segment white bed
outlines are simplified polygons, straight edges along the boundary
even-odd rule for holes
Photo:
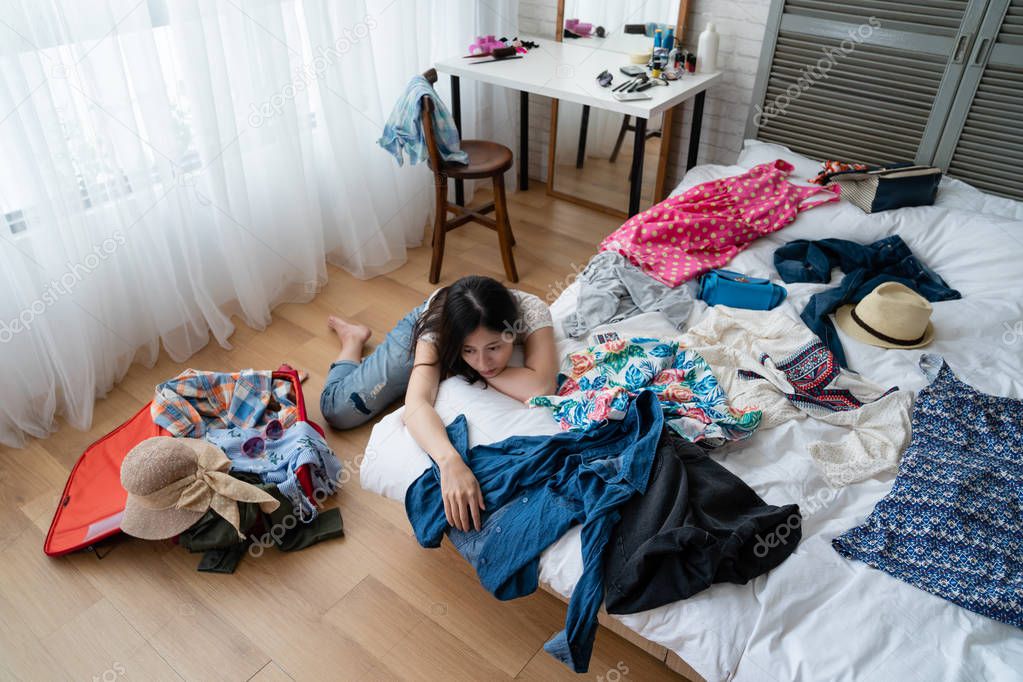
[[[674,652],[707,680],[1017,680],[1023,672],[1023,631],[970,612],[857,562],[840,557],[831,547],[832,538],[860,523],[892,486],[893,472],[835,491],[826,486],[807,453],[808,442],[836,436],[829,426],[806,418],[755,434],[747,441],[718,450],[714,456],[771,504],[799,503],[804,513],[803,539],[794,553],[776,570],[745,585],[716,585],[690,599],[619,619],[630,630]],[[1023,203],[986,195],[962,183],[945,178],[936,205],[867,215],[845,202],[809,210],[782,231],[761,240],[733,261],[728,268],[778,280],[771,258],[776,247],[792,239],[838,237],[866,243],[891,234],[899,234],[917,255],[963,295],[963,299],[934,305],[935,342],[925,351],[941,353],[960,378],[983,392],[1023,399]],[[558,429],[546,411],[529,409],[500,394],[450,379],[442,385],[436,406],[445,422],[464,412],[469,420],[471,444],[496,441],[515,434],[551,434]],[[400,410],[376,425],[361,473],[362,487],[401,501],[408,485],[428,466],[428,459],[403,428]],[[919,390],[926,382],[915,364],[923,351],[887,351],[843,339],[850,365],[877,383]],[[762,162],[785,158],[796,166],[793,181],[813,176],[819,165],[777,146],[750,140],[735,166],[701,166],[690,171],[676,192],[708,180],[733,175]],[[549,548],[541,559],[541,582],[568,597],[582,570],[578,526]],[[838,270],[830,285],[790,284],[785,308],[796,317],[810,295],[840,281]],[[571,311],[578,290],[572,284],[551,307],[556,321]],[[663,318],[653,314],[628,322],[645,335],[665,330]],[[583,343],[561,340],[559,351],[574,349]],[[691,322],[706,310],[700,302]]]

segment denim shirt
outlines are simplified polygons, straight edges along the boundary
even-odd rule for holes
[[[832,269],[837,266],[846,273],[839,285],[811,296],[800,317],[825,344],[842,367],[849,367],[840,340],[830,315],[844,304],[857,303],[881,284],[887,282],[898,282],[914,290],[931,302],[961,299],[960,293],[950,288],[940,276],[921,262],[897,234],[866,245],[842,239],[802,240],[792,241],[775,250],[774,261],[777,270],[784,282],[829,282]]]
[[[646,490],[655,451],[663,426],[663,415],[655,395],[645,390],[630,406],[625,418],[585,432],[564,432],[551,436],[514,436],[498,443],[468,448],[468,427],[462,414],[447,427],[449,439],[478,480],[486,504],[480,531],[461,532],[447,525],[441,493],[439,469],[435,463],[409,487],[405,497],[406,510],[418,541],[425,547],[439,547],[445,532],[459,552],[474,566],[482,585],[499,599],[506,600],[528,595],[538,588],[539,555],[576,523],[582,523],[583,573],[571,596],[564,629],[547,642],[544,649],[577,672],[586,672],[597,627],[597,615],[604,597],[603,555],[614,525],[619,519],[618,508],[631,497]]]

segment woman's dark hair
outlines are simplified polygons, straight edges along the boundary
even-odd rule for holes
[[[479,327],[501,333],[513,331],[519,315],[518,306],[510,291],[498,281],[486,276],[469,275],[438,291],[414,327],[410,350],[413,354],[417,343],[424,334],[430,334],[435,337],[442,380],[450,376],[461,375],[470,383],[481,381],[486,384],[485,379],[462,359],[462,350],[466,337]]]

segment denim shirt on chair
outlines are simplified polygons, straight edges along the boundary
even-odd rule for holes
[[[564,432],[551,436],[514,436],[498,443],[468,448],[468,427],[463,415],[447,426],[449,439],[479,481],[486,507],[480,531],[461,532],[448,526],[441,495],[439,468],[435,464],[411,485],[405,496],[406,511],[418,540],[423,547],[438,547],[445,532],[459,552],[474,566],[482,585],[499,599],[506,600],[528,595],[538,588],[539,555],[575,524],[582,523],[583,573],[572,594],[566,617],[566,628],[547,643],[544,649],[577,672],[586,672],[597,627],[597,615],[604,597],[603,554],[619,514],[617,509],[633,495],[645,492],[663,423],[662,412],[654,394],[645,390],[632,402],[625,419],[583,432]]]
[[[785,283],[800,282],[826,283],[830,281],[831,271],[836,266],[846,273],[839,285],[811,296],[800,317],[831,351],[841,367],[849,367],[835,325],[828,316],[843,305],[858,302],[882,283],[894,281],[905,285],[932,302],[961,299],[960,293],[950,288],[940,276],[921,262],[897,234],[868,244],[833,238],[813,241],[796,239],[775,250],[774,260],[777,271]]]

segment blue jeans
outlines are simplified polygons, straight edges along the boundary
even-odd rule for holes
[[[412,336],[414,327],[424,309],[425,304],[417,307],[406,315],[386,336],[384,342],[377,346],[373,353],[359,362],[343,360],[332,363],[320,399],[321,414],[332,427],[339,429],[350,429],[364,424],[405,394],[413,365]]]
[[[829,315],[845,304],[857,303],[879,285],[886,282],[898,282],[914,290],[931,302],[959,299],[961,293],[950,288],[940,276],[921,262],[897,234],[866,245],[842,239],[798,240],[787,243],[775,251],[774,260],[777,271],[784,282],[829,282],[832,269],[837,266],[846,274],[839,285],[811,296],[800,317],[831,351],[841,367],[848,367],[840,339]]]

